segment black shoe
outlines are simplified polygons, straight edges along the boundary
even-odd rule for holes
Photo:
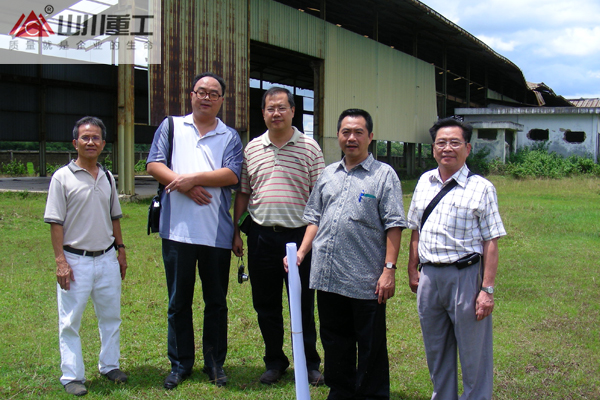
[[[118,368],[112,370],[105,374],[101,374],[111,381],[115,382],[116,383],[123,383],[127,382],[128,378],[128,376],[123,372],[119,369]]]
[[[165,378],[164,383],[164,388],[168,389],[170,390],[175,388],[189,376],[189,374],[181,374],[172,372]]]
[[[203,372],[207,374],[210,382],[214,384],[218,387],[224,387],[227,383],[228,379],[222,367],[216,367],[210,368],[206,365],[203,369]]]
[[[308,373],[308,383],[316,387],[320,386],[325,383],[324,382],[324,376],[317,370],[309,370]]]
[[[279,381],[283,375],[284,371],[283,371],[276,369],[270,369],[261,375],[260,380],[261,383],[270,385],[275,383]]]
[[[64,385],[64,386],[67,393],[70,394],[77,396],[82,396],[87,394],[88,392],[84,384],[80,381],[72,381]]]

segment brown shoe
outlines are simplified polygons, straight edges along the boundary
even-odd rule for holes
[[[308,371],[308,383],[316,387],[320,386],[324,384],[324,377],[319,370],[312,370]]]
[[[281,371],[277,369],[270,369],[261,375],[260,380],[261,383],[270,385],[275,383],[279,381],[283,375],[284,371]]]
[[[70,394],[77,396],[82,396],[87,394],[88,392],[84,384],[80,381],[72,381],[64,385],[64,386],[67,393]]]

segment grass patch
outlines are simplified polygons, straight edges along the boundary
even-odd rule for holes
[[[500,261],[494,317],[495,399],[600,399],[600,274],[597,261],[600,257],[600,179],[586,177],[551,180],[518,180],[508,177],[492,176],[508,236],[500,240]],[[130,383],[116,386],[99,375],[96,364],[99,345],[97,326],[91,303],[85,313],[81,331],[89,393],[87,398],[146,399],[226,398],[231,399],[295,399],[293,370],[289,370],[282,382],[271,387],[260,384],[258,378],[263,371],[263,345],[252,304],[249,283],[237,284],[237,259],[233,257],[229,293],[229,352],[225,367],[230,380],[226,388],[219,389],[209,383],[206,375],[201,373],[202,295],[198,279],[194,304],[197,354],[196,367],[191,378],[174,391],[166,392],[161,384],[169,369],[166,348],[167,293],[158,236],[146,236],[146,220],[148,201],[123,203],[122,223],[130,267],[122,291],[122,326],[121,339],[122,369],[130,374]],[[48,225],[42,221],[46,196],[32,193],[0,193],[0,231],[3,235],[0,256],[0,280],[4,283],[0,301],[0,328],[2,332],[0,388],[0,398],[13,399],[45,398],[69,399],[58,380],[60,376],[54,265]],[[414,296],[408,288],[404,267],[407,261],[409,232],[405,232],[398,264],[397,295],[388,305],[388,338],[392,399],[426,400],[430,398],[432,387],[429,379]],[[415,180],[403,183],[405,192],[404,205],[408,208]],[[311,399],[326,399],[328,388],[310,388]],[[285,352],[291,357],[290,339],[286,337]]]

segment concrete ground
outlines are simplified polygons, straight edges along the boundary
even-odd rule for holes
[[[50,181],[51,177],[4,177],[0,179],[0,192],[20,192],[24,191],[33,192],[39,192],[43,193],[48,191]],[[156,180],[150,176],[135,176],[135,196],[122,195],[118,196],[123,200],[152,198],[156,194],[158,185]],[[118,176],[115,176],[115,178],[118,185]]]

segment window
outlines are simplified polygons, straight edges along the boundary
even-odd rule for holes
[[[549,140],[549,130],[547,129],[531,129],[527,135],[528,139],[535,141],[545,141]]]
[[[564,140],[570,143],[582,143],[586,140],[586,136],[585,132],[580,131],[576,131],[566,130],[564,133]]]
[[[497,140],[497,130],[495,129],[479,129],[477,135],[479,139],[488,140],[492,141]]]

